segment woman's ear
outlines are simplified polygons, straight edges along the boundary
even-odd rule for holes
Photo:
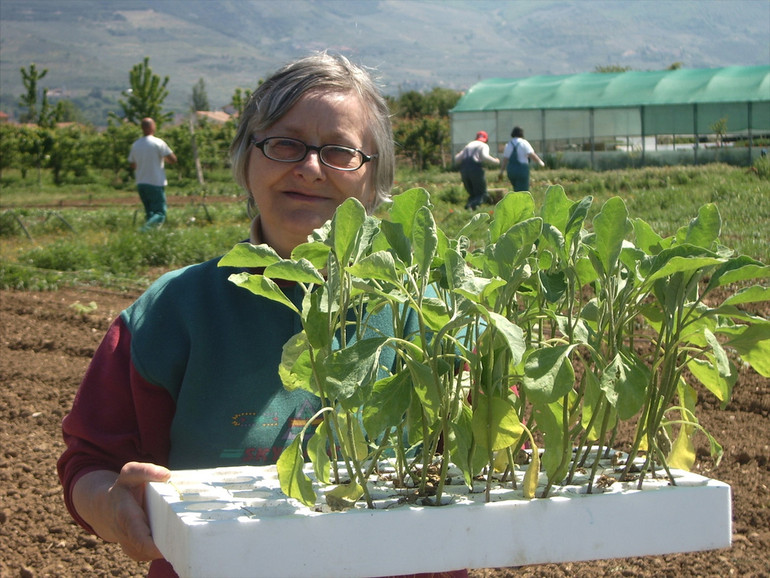
[[[247,201],[247,216],[252,220],[258,213],[258,209],[255,202],[253,197],[250,191],[247,191],[248,196]]]

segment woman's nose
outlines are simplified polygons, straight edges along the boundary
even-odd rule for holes
[[[320,160],[320,151],[308,150],[305,158],[297,162],[295,168],[300,174],[307,178],[312,178],[316,179],[325,177],[325,170],[326,168]]]

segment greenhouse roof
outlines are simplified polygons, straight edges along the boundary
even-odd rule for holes
[[[451,112],[535,109],[603,108],[736,102],[770,102],[770,66],[734,66],[714,69],[682,69],[658,71],[631,71],[615,73],[589,73],[555,76],[536,76],[518,79],[492,78],[476,83],[460,100]]]

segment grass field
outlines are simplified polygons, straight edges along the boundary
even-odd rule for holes
[[[107,177],[55,187],[47,174],[28,174],[26,180],[13,171],[5,171],[0,179],[0,287],[38,290],[53,289],[61,285],[86,283],[114,287],[144,288],[160,271],[215,257],[246,237],[248,225],[244,196],[227,173],[208,175],[205,188],[194,181],[173,181],[169,185],[169,219],[162,229],[145,235],[137,231],[143,219],[138,198],[131,183],[114,183]],[[539,207],[549,185],[562,185],[572,201],[593,196],[589,220],[611,196],[620,196],[626,203],[630,218],[642,218],[661,236],[671,236],[697,216],[699,207],[714,202],[722,217],[721,243],[737,252],[770,263],[770,161],[763,159],[752,167],[743,168],[717,164],[698,166],[654,168],[599,172],[572,170],[535,170],[532,174],[532,194]],[[466,223],[470,212],[463,209],[467,197],[457,172],[417,172],[398,170],[395,194],[413,187],[425,187],[431,194],[437,225],[450,235]],[[489,189],[507,190],[509,182],[497,180],[497,171],[489,171]],[[485,205],[479,210],[494,211],[494,205]],[[473,241],[484,244],[482,235]]]

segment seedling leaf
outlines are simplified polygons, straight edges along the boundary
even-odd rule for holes
[[[287,448],[281,453],[276,465],[281,489],[285,495],[298,500],[307,507],[313,507],[317,498],[310,479],[304,472],[304,462],[302,448],[302,436],[297,436]]]

